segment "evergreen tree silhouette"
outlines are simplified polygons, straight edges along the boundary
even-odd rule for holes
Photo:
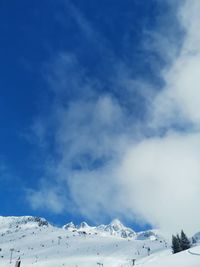
[[[186,250],[190,248],[191,246],[191,244],[188,238],[182,229],[180,239],[180,245],[182,250]]]
[[[180,242],[180,239],[178,235],[176,236],[172,235],[172,250],[173,254],[180,252],[182,250]]]

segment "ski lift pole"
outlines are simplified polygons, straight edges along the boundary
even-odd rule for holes
[[[132,266],[136,265],[135,264],[136,259],[132,259],[131,262],[132,262]]]
[[[14,250],[14,248],[11,248],[10,251],[10,265],[12,262],[12,258]]]
[[[20,267],[21,263],[20,257],[16,262],[15,267]]]

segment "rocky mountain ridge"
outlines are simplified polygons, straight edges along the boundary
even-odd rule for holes
[[[76,225],[72,222],[68,223],[62,227],[62,228],[70,231],[85,234],[94,235],[109,236],[107,235],[115,236],[123,238],[132,238],[140,240],[145,239],[156,239],[156,231],[152,230],[153,231],[146,231],[137,233],[132,229],[123,225],[118,219],[114,219],[110,224],[106,225],[102,224],[97,226],[91,226],[86,223],[87,222],[82,222],[78,225]]]

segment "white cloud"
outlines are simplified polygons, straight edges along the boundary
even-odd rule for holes
[[[28,193],[28,198],[31,203],[33,209],[37,209],[39,208],[45,210],[45,209],[49,209],[49,207],[51,207],[51,211],[57,214],[58,212],[58,214],[65,211],[66,199],[61,196],[60,195],[60,191],[57,191],[52,188],[43,188],[39,191],[32,191],[28,190],[27,195]]]
[[[166,85],[154,98],[152,94],[147,94],[148,116],[139,126],[127,112],[126,107],[112,95],[96,92],[101,85],[87,78],[73,56],[64,54],[59,58],[56,67],[55,76],[50,81],[54,91],[59,100],[54,104],[52,112],[49,116],[46,131],[52,131],[58,158],[52,166],[46,165],[46,181],[51,177],[51,183],[66,186],[66,191],[59,188],[55,190],[49,186],[46,191],[43,185],[39,191],[33,191],[29,199],[34,208],[47,207],[56,212],[70,211],[70,206],[91,219],[95,220],[104,215],[113,216],[117,214],[132,219],[137,218],[148,222],[167,231],[175,231],[183,228],[190,233],[200,229],[200,217],[198,213],[197,206],[200,201],[200,164],[200,134],[199,130],[200,114],[200,92],[199,88],[200,80],[200,37],[198,30],[200,23],[199,15],[200,7],[200,2],[187,0],[181,8],[178,15],[181,24],[185,30],[185,38],[177,57],[173,52],[173,61],[170,56],[171,65],[161,72]],[[144,87],[121,72],[122,77],[117,79],[112,88],[134,88],[128,96],[133,98],[136,91],[135,86]],[[60,100],[60,89],[64,92],[68,85],[72,93],[76,91],[81,93],[78,97],[66,105],[62,96]],[[147,124],[146,129],[155,134],[151,137],[145,137],[143,123]],[[178,127],[186,127],[185,132],[177,131]],[[45,140],[44,130],[39,128],[40,132]],[[164,134],[160,135],[162,127],[166,128]],[[43,200],[41,196],[44,192],[47,198]],[[149,100],[153,98],[151,106]],[[171,49],[168,43],[167,49]],[[124,90],[122,94],[129,91]]]
[[[190,122],[196,127],[199,127],[200,119],[200,111],[199,109],[200,101],[200,36],[198,33],[198,28],[200,24],[200,19],[198,15],[200,8],[200,2],[195,0],[191,1],[185,1],[185,4],[181,8],[178,15],[182,26],[184,27],[185,33],[185,38],[179,52],[179,56],[174,58],[173,62],[169,69],[165,70],[163,74],[166,84],[164,90],[159,94],[157,96],[154,102],[154,122],[160,124],[164,125],[166,121],[160,121],[164,119],[172,123],[177,122],[185,123]]]
[[[180,230],[182,227],[191,233],[199,229],[200,218],[197,214],[196,206],[200,199],[200,167],[199,163],[200,159],[200,133],[194,134],[181,134],[171,133],[162,138],[153,138],[147,139],[128,150],[118,171],[124,193],[130,206],[136,212],[140,214],[148,221],[154,225],[167,231],[172,230]]]

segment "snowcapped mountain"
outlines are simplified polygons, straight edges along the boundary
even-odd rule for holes
[[[137,233],[136,238],[138,240],[146,240],[148,239],[153,240],[157,240],[155,239],[159,238],[159,234],[158,230],[147,230],[149,231],[144,231]]]
[[[130,228],[128,228],[123,225],[118,219],[114,219],[110,224],[105,226],[101,226],[97,227],[97,229],[101,229],[106,232],[110,234],[111,235],[119,236],[125,238],[131,238],[135,236],[137,234]]]
[[[12,216],[10,217],[6,217],[0,216],[0,229],[9,228],[11,229],[20,227],[43,226],[49,226],[49,224],[47,220],[43,218],[30,216],[26,216],[16,217]]]
[[[134,261],[136,265],[144,265],[144,267],[152,267],[160,266],[165,267],[186,266],[182,264],[182,260],[181,256],[171,255],[170,241],[169,243],[158,230],[154,230],[137,233],[131,229],[124,226],[120,221],[116,219],[107,225],[89,226],[86,222],[82,222],[80,225],[76,226],[71,222],[62,227],[55,227],[42,218],[27,216],[23,217],[0,217],[0,267],[14,267],[16,261],[20,256],[21,262],[21,267],[28,267],[32,266],[39,267],[59,267],[63,266],[70,267],[93,267],[100,263],[104,267],[125,267],[132,266]],[[187,266],[198,267],[197,261],[199,258],[195,256],[200,252],[200,248],[196,247],[186,252],[180,253],[189,264],[190,260],[195,258],[194,265],[187,265]]]
[[[116,236],[126,238],[132,238],[136,236],[136,233],[130,228],[125,227],[118,219],[114,219],[110,224],[106,225],[93,226],[89,226],[86,222],[82,222],[80,225],[74,226],[76,225],[72,222],[69,223],[63,226],[63,229],[69,230],[73,232],[76,232],[84,234],[95,235],[107,236],[111,235],[112,236]]]

